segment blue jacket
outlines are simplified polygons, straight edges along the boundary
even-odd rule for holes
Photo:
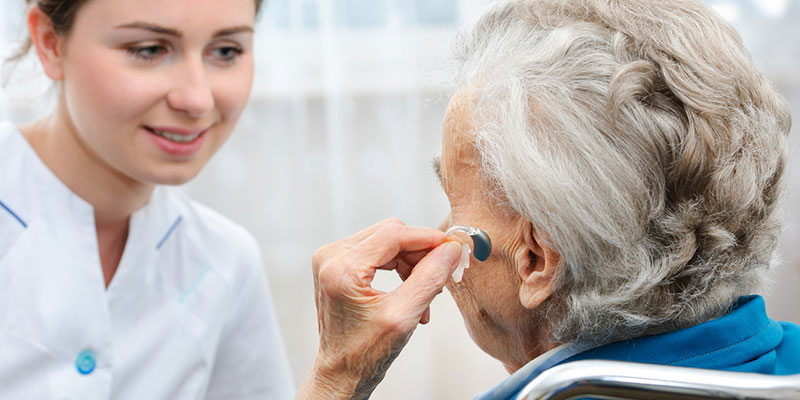
[[[708,321],[682,330],[617,342],[583,351],[548,364],[547,361],[537,360],[531,361],[548,367],[573,361],[594,359],[626,361],[730,371],[781,375],[800,374],[800,326],[792,323],[775,321],[767,317],[764,301],[760,296],[745,296],[738,299],[731,312],[720,318]],[[523,368],[479,399],[513,399],[520,390],[542,372],[542,368]],[[519,377],[520,372],[527,376]]]

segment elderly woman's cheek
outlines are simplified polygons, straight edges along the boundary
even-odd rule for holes
[[[446,286],[451,293],[472,335],[476,334],[482,331],[487,327],[492,328],[496,327],[494,320],[486,307],[492,307],[495,300],[490,290],[486,290],[490,283],[482,279],[480,272],[469,269],[464,272],[463,278],[461,282],[456,282],[451,278]]]
[[[516,306],[509,304],[509,299],[517,296],[505,293],[493,293],[494,288],[481,286],[479,282],[465,276],[465,280],[462,285],[452,285],[450,290],[464,319],[468,334],[476,345],[484,352],[506,364],[514,358],[508,352],[521,347],[515,340],[519,335],[514,327],[517,324],[522,325],[522,320],[519,315],[514,312]]]

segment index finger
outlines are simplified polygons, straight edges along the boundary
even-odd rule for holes
[[[372,225],[345,238],[328,244],[318,249],[312,258],[312,265],[315,276],[322,266],[324,260],[329,260],[334,255],[349,251],[364,240],[377,231],[388,226],[396,225],[401,226],[406,226],[400,219],[393,217]]]
[[[408,226],[392,224],[379,229],[355,246],[353,250],[359,260],[359,264],[374,268],[384,265],[395,258],[400,252],[411,252],[432,249],[446,241],[446,236],[443,232],[431,228],[415,226]]]
[[[350,244],[355,244],[359,243],[379,230],[384,228],[388,226],[395,225],[404,226],[406,225],[403,221],[396,217],[390,217],[357,232],[344,239],[343,238],[343,242]]]

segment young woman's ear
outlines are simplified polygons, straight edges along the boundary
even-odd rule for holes
[[[519,296],[522,305],[528,309],[532,309],[538,306],[552,295],[557,273],[562,266],[560,254],[553,250],[543,241],[529,221],[522,221],[523,225],[519,231],[522,236],[518,239],[523,243],[515,257],[517,272],[521,281]]]
[[[39,7],[34,5],[29,10],[27,18],[27,24],[29,33],[31,40],[45,72],[49,78],[55,81],[59,81],[63,79],[63,68],[62,64],[63,48],[63,37],[55,31],[51,20]]]

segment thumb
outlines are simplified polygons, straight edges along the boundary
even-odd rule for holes
[[[420,316],[431,303],[435,296],[439,294],[460,261],[462,249],[457,242],[448,241],[434,249],[415,265],[409,277],[396,289],[392,293],[394,306],[399,308],[402,314]]]

